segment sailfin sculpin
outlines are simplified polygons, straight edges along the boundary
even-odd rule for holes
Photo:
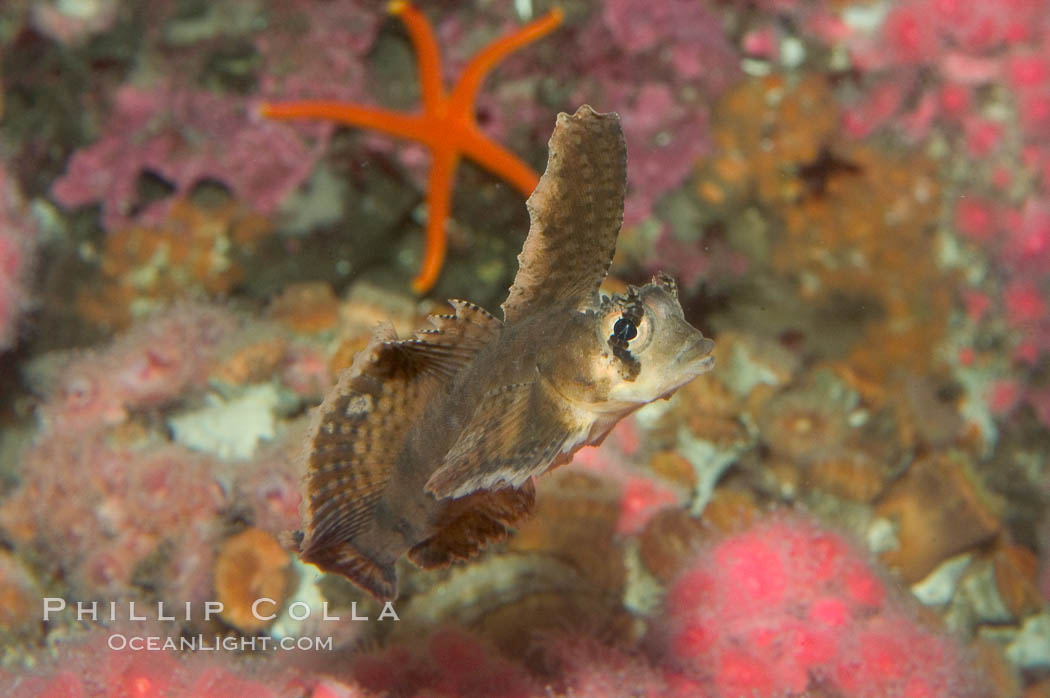
[[[534,510],[533,478],[566,461],[582,446],[599,443],[620,419],[647,403],[666,396],[713,365],[713,343],[685,321],[673,280],[662,274],[622,295],[603,296],[599,291],[611,261],[622,220],[626,175],[626,150],[618,116],[582,107],[573,115],[560,114],[550,143],[547,169],[528,201],[531,225],[500,321],[472,303],[452,300],[452,313],[430,317],[431,326],[404,340],[382,327],[348,368],[317,411],[307,444],[303,531],[296,537],[302,559],[342,575],[383,601],[397,596],[396,562],[403,556],[426,568],[471,558],[486,545],[506,538],[511,527]]]

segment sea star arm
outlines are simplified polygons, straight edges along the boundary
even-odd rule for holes
[[[499,176],[511,184],[526,197],[532,193],[538,183],[539,175],[529,166],[510,151],[485,137],[477,128],[473,127],[469,131],[469,135],[463,139],[462,149],[465,155],[485,169]]]
[[[416,115],[405,114],[383,109],[356,105],[343,102],[316,100],[303,100],[290,102],[264,103],[261,107],[261,114],[268,118],[280,120],[309,119],[334,121],[351,126],[366,128],[412,140],[420,141],[429,144],[435,136],[434,130],[426,120]]]
[[[445,258],[446,248],[445,224],[449,214],[455,168],[461,155],[469,157],[486,169],[504,178],[525,195],[531,194],[538,180],[538,174],[513,154],[487,138],[477,126],[473,113],[476,94],[490,70],[509,53],[548,34],[562,21],[563,13],[556,10],[496,41],[471,60],[450,96],[441,83],[440,55],[433,31],[424,15],[405,0],[393,0],[387,8],[404,22],[416,54],[421,91],[422,111],[416,114],[406,114],[378,108],[338,102],[314,100],[262,104],[261,111],[264,116],[276,119],[322,119],[370,129],[424,143],[431,151],[433,159],[428,179],[425,253],[420,272],[413,281],[413,288],[420,293],[427,292],[435,283]]]
[[[432,29],[429,23],[421,12],[405,0],[395,0],[388,5],[389,12],[399,17],[407,29],[416,57],[423,109],[424,113],[433,113],[445,97],[440,71],[440,52]]]
[[[505,57],[516,50],[548,34],[560,24],[563,18],[563,12],[559,9],[554,9],[538,19],[493,42],[471,59],[455,86],[449,102],[449,113],[473,116],[473,105],[478,90],[490,71]]]
[[[426,201],[427,214],[424,243],[424,256],[419,273],[412,281],[413,291],[422,294],[429,290],[436,282],[444,263],[447,245],[446,225],[449,217],[455,169],[460,158],[453,148],[435,148],[432,152],[432,163],[429,171]]]

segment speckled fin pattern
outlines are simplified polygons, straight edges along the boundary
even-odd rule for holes
[[[607,275],[622,222],[626,181],[626,148],[618,116],[614,113],[600,114],[584,104],[571,116],[561,113],[550,141],[547,168],[527,203],[531,224],[519,261],[519,270],[502,309],[506,323],[546,309],[572,304],[582,307],[596,303],[598,288]]]
[[[435,391],[471,361],[476,351],[499,335],[501,323],[479,307],[464,301],[450,301],[455,313],[430,317],[431,328],[418,331],[411,339],[398,340],[390,328],[381,328],[342,376],[316,413],[305,451],[306,514],[299,546],[301,558],[326,570],[341,573],[379,598],[391,598],[396,592],[396,576],[392,568],[381,568],[359,554],[349,541],[371,524],[374,509],[391,477],[405,437]]]

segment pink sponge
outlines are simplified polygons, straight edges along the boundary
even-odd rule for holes
[[[777,514],[702,551],[669,591],[664,617],[656,632],[666,660],[701,685],[710,696],[761,698],[799,694],[819,683],[852,696],[969,696],[963,653],[951,640],[917,623],[860,551],[841,536],[797,515]]]

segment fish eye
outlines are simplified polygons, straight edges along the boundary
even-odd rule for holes
[[[653,317],[648,309],[640,306],[632,309],[617,307],[607,309],[598,327],[598,332],[602,342],[634,353],[643,351],[652,338],[652,329]]]
[[[637,328],[634,322],[626,317],[621,317],[615,321],[611,335],[622,341],[628,342],[636,337],[638,333]]]

